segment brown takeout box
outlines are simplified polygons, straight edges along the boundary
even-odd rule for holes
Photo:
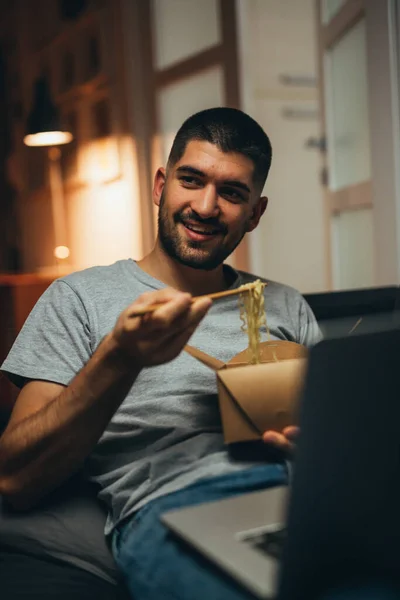
[[[264,432],[268,430],[282,431],[285,427],[297,423],[297,414],[298,402],[303,385],[307,362],[307,348],[297,343],[286,341],[271,341],[260,343],[261,363],[255,365],[249,364],[248,349],[235,356],[229,363],[225,363],[191,346],[186,346],[185,350],[194,357],[216,371],[220,409],[225,443],[259,440]]]

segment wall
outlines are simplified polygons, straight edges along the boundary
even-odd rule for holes
[[[282,82],[281,76],[316,76],[317,68],[315,0],[237,0],[242,107],[261,124],[270,137],[274,152],[271,171],[264,191],[269,198],[269,206],[257,230],[250,235],[251,267],[257,274],[292,285],[305,293],[323,290],[328,288],[327,259],[325,252],[323,207],[323,196],[320,181],[321,160],[318,151],[306,148],[305,143],[311,137],[318,138],[320,134],[320,123],[318,115],[318,91],[316,85],[293,85]]]
[[[397,0],[383,0],[379,3],[374,0],[365,0],[366,10],[367,46],[371,134],[372,184],[375,242],[375,285],[383,286],[399,283],[400,273],[400,173],[399,169],[400,157],[400,105],[399,100],[400,12]]]

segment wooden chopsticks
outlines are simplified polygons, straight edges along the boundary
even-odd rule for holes
[[[240,294],[247,291],[251,290],[254,286],[253,282],[248,284],[245,284],[235,289],[206,295],[197,296],[192,298],[192,302],[204,298],[209,298],[215,300],[229,296],[234,295]],[[153,312],[159,308],[164,305],[162,303],[158,303],[139,308],[130,314],[130,318],[131,317],[141,316]]]

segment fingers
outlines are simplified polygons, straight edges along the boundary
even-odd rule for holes
[[[155,328],[170,329],[177,331],[184,329],[192,325],[197,326],[201,319],[204,317],[212,303],[209,298],[193,301],[191,295],[184,294],[182,298],[176,298],[167,303],[155,311],[152,315],[153,324]]]
[[[285,437],[291,441],[295,441],[298,438],[300,431],[299,427],[295,426],[289,426],[285,428],[284,428],[283,432],[282,432]]]
[[[274,431],[270,430],[272,431],[266,431],[263,435],[263,441],[267,443],[269,443],[279,448],[280,448],[284,449],[290,443],[286,436],[281,433]]]
[[[143,366],[150,366],[170,361],[178,355],[212,304],[210,298],[204,298],[193,301],[192,295],[166,288],[160,291],[144,294],[125,310],[120,316],[113,331],[113,335],[119,346],[130,358]],[[133,316],[139,307],[143,307],[151,304],[160,304],[159,308],[152,312],[141,316]]]
[[[171,325],[176,332],[182,331],[190,328],[193,332],[202,319],[208,311],[213,302],[208,298],[197,300],[191,303],[187,311],[180,314],[172,321]]]
[[[147,333],[154,332],[165,333],[166,336],[170,337],[191,326],[196,327],[208,310],[213,302],[208,298],[200,299],[194,302],[191,295],[168,288],[156,293],[144,294],[128,308],[125,314],[128,318],[128,326],[131,331],[136,330],[143,330]],[[144,315],[140,317],[129,317],[140,307],[158,303],[163,304],[153,312]]]
[[[171,288],[165,288],[156,292],[148,292],[141,295],[123,312],[127,318],[134,319],[147,323],[156,323],[159,319],[162,323],[163,319],[167,323],[174,319],[175,316],[190,306],[191,302],[191,294],[180,292]],[[141,317],[134,317],[136,310],[144,307],[160,303],[161,307],[151,313],[147,313]]]
[[[210,304],[208,300],[204,302],[203,300],[198,302],[193,303],[188,312],[178,320],[173,323],[168,330],[154,332],[157,336],[160,351],[164,352],[166,356],[173,357],[179,354],[192,335],[202,319],[207,312]]]
[[[167,339],[172,342],[172,341],[183,347],[192,335],[197,327],[208,311],[213,301],[207,298],[193,302],[190,308],[187,312],[174,322],[173,326],[170,330]]]
[[[263,434],[263,441],[268,444],[286,453],[290,453],[294,450],[294,446],[292,442],[283,433],[279,433],[275,431],[268,431]]]
[[[185,316],[190,313],[191,303],[191,295],[189,294],[181,293],[174,295],[167,300],[157,309],[154,312],[147,314],[143,320],[146,325],[155,330],[170,329],[174,323]]]
[[[170,287],[166,287],[156,291],[145,292],[138,297],[130,306],[127,310],[132,309],[132,313],[137,306],[146,306],[152,304],[164,303],[168,301],[173,299],[178,296],[184,295],[191,296],[189,294],[182,292]]]
[[[146,293],[141,296],[122,313],[122,317],[125,322],[125,327],[128,332],[141,331],[147,334],[157,331],[170,329],[172,323],[186,313],[189,309],[191,305],[191,298],[190,294],[186,294],[169,288],[156,292]],[[145,307],[154,304],[160,304],[160,308],[158,308],[154,311],[140,316],[135,316],[136,309]]]

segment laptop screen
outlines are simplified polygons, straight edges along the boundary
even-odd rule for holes
[[[325,339],[343,337],[349,335],[371,333],[390,329],[400,324],[400,294],[397,286],[379,288],[338,291],[322,293],[308,294],[304,296],[315,316]]]
[[[400,385],[400,329],[323,341],[311,350],[308,371],[301,403],[300,434],[294,462],[294,471],[287,523],[288,536],[284,546],[279,600],[313,598],[335,584],[357,577],[382,576],[390,578],[399,578],[400,552],[400,439],[399,433],[400,413],[399,389]]]

